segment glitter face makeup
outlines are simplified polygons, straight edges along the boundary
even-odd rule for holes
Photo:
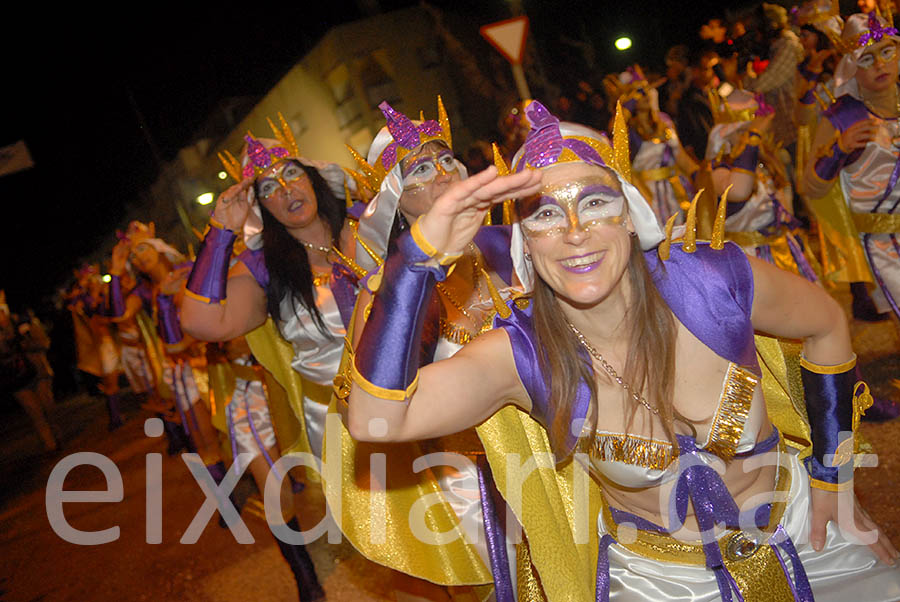
[[[439,175],[448,175],[457,171],[457,165],[451,150],[445,148],[440,150],[424,151],[411,160],[409,164],[402,169],[404,191],[414,189],[434,180]]]
[[[274,196],[279,190],[286,190],[289,183],[299,180],[307,175],[305,171],[296,161],[290,160],[285,162],[273,173],[265,177],[261,177],[256,183],[257,194],[261,200],[268,200]]]
[[[561,235],[570,230],[580,228],[586,230],[598,225],[623,225],[627,207],[626,200],[622,192],[609,186],[608,180],[595,176],[589,176],[563,184],[544,188],[539,195],[522,201],[520,206],[523,215],[529,216],[521,221],[524,231],[531,237],[539,236],[544,237]]]

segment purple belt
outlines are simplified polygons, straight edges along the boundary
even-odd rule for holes
[[[716,470],[700,460],[696,440],[691,436],[677,435],[680,455],[680,472],[673,495],[669,502],[671,515],[677,517],[682,525],[687,515],[687,503],[691,501],[700,530],[707,568],[714,571],[723,602],[744,601],[743,597],[734,579],[725,566],[714,528],[719,523],[733,529],[740,529],[751,521],[759,528],[767,526],[770,520],[771,504],[763,504],[746,513],[742,513]],[[772,548],[784,571],[797,602],[810,602],[814,600],[807,576],[792,541],[780,524],[767,542]],[[597,565],[596,602],[609,602],[610,582],[608,548],[616,540],[608,532],[600,539]],[[670,530],[626,511],[610,508],[614,523],[630,522],[642,530],[666,534]],[[776,447],[780,437],[776,428],[770,437],[759,443],[751,451],[736,457],[746,457],[770,451]],[[795,578],[792,580],[782,553],[790,559]]]

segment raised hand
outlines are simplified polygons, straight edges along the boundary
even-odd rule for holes
[[[233,232],[240,232],[247,218],[250,208],[248,190],[252,184],[252,180],[248,178],[230,187],[219,196],[213,214],[213,218]]]
[[[877,125],[874,119],[866,119],[853,124],[849,127],[841,134],[840,145],[844,151],[849,151],[865,148],[869,141],[873,139],[877,133]]]
[[[130,243],[126,240],[120,240],[114,247],[112,251],[110,263],[110,274],[113,275],[120,276],[126,271],[127,260],[130,250]]]
[[[435,200],[430,210],[419,218],[419,228],[427,240],[441,253],[448,255],[461,254],[472,239],[483,222],[485,214],[493,204],[509,198],[516,198],[533,194],[539,190],[542,175],[541,171],[526,169],[516,174],[505,176],[498,176],[496,167],[491,166],[483,171],[466,179],[454,183],[439,197]]]

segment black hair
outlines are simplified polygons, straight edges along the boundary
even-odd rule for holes
[[[270,280],[266,288],[267,308],[270,315],[277,320],[284,320],[280,308],[281,301],[286,297],[291,299],[293,310],[298,303],[310,313],[317,327],[323,332],[327,330],[321,315],[316,306],[313,276],[306,248],[288,232],[284,225],[275,218],[260,201],[263,229],[262,233],[263,255]],[[310,179],[317,203],[317,215],[324,220],[330,232],[332,244],[337,246],[346,215],[346,207],[344,201],[335,197],[325,180],[314,167],[294,161],[303,169]]]
[[[815,27],[809,24],[805,25],[801,26],[801,30],[809,32],[815,35],[817,39],[816,50],[820,51],[834,47],[827,35]]]

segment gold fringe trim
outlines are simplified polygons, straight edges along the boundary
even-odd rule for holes
[[[627,434],[596,433],[589,452],[591,458],[600,461],[617,461],[652,469],[666,469],[675,457],[671,443]]]
[[[715,417],[712,424],[706,450],[722,458],[727,461],[733,458],[751,407],[754,392],[759,381],[759,377],[752,372],[734,363],[730,363]]]

